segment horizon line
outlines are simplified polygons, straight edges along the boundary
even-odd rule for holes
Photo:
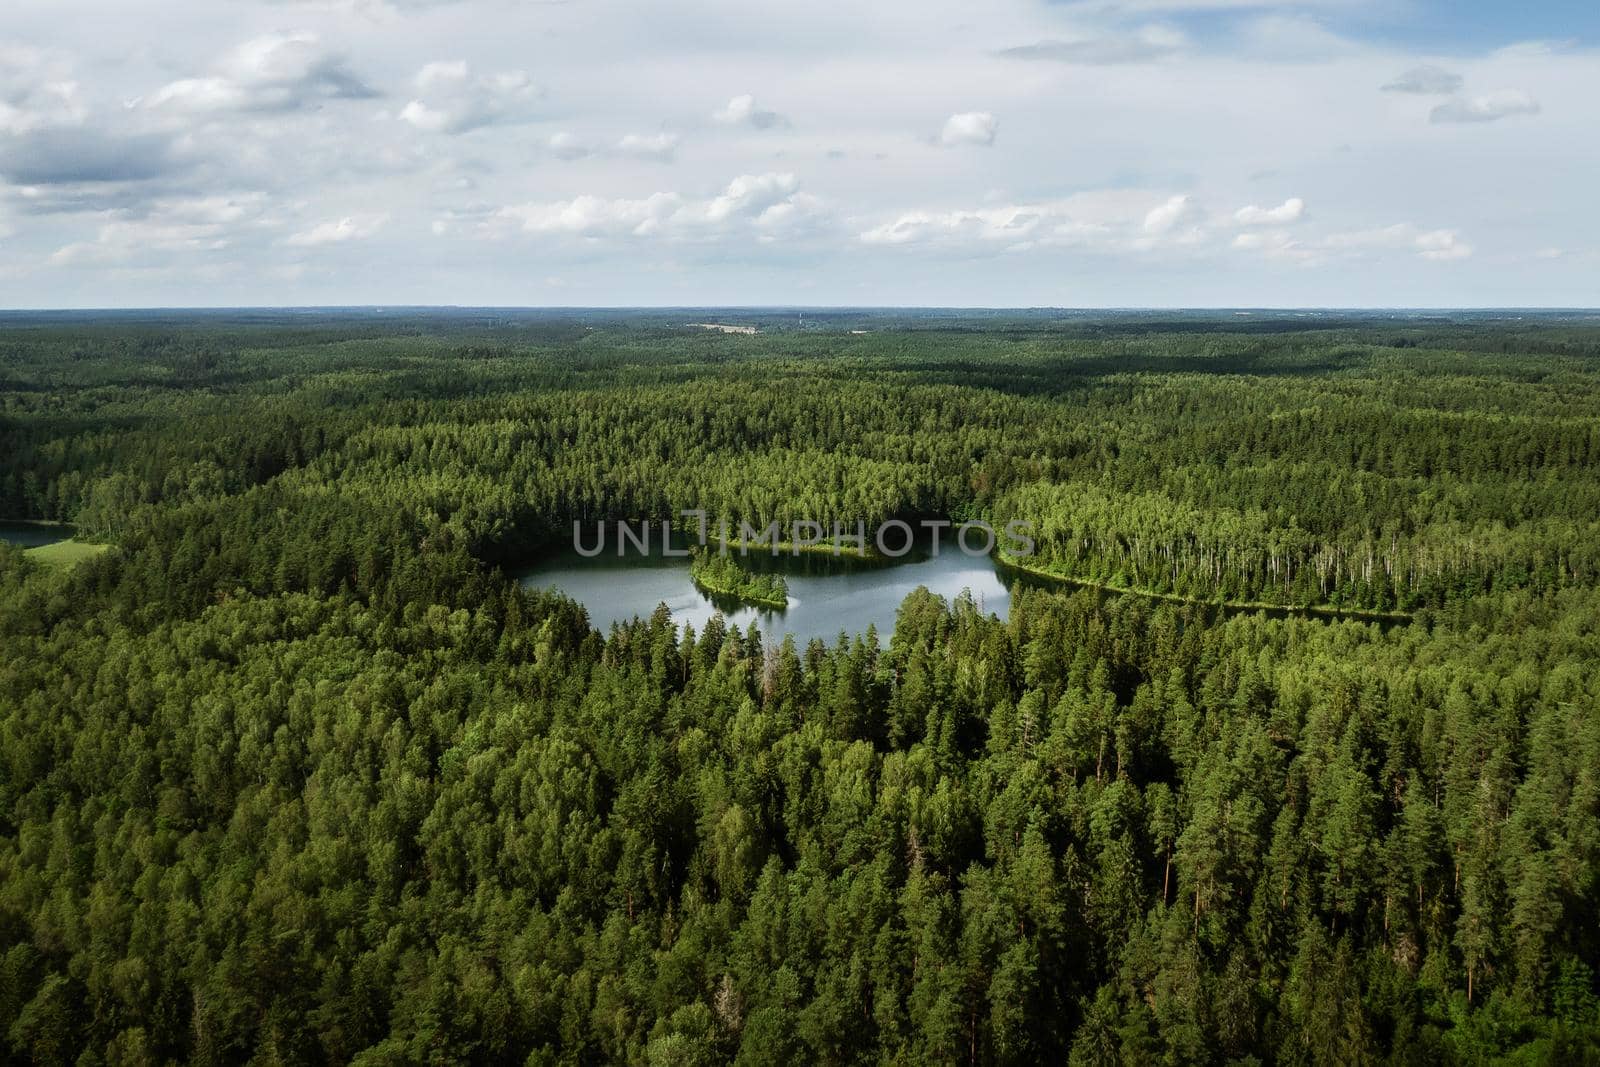
[[[420,304],[353,303],[347,304],[319,304],[115,305],[0,308],[0,316],[132,312],[321,312],[376,311],[631,312],[648,311],[828,312],[903,311],[934,312],[1053,312],[1076,313],[1291,312],[1353,313],[1362,312],[1515,312],[1600,314],[1600,306],[1562,305],[1390,305],[1204,304],[1196,305],[888,304],[753,304],[727,303],[617,304]]]

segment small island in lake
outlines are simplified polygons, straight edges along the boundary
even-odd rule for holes
[[[788,593],[786,580],[780,575],[752,573],[731,556],[708,551],[696,551],[690,566],[690,576],[695,585],[705,593],[731,597],[753,605],[782,609],[788,607]]]

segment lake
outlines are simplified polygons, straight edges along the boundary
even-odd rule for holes
[[[832,645],[842,631],[854,636],[874,624],[882,642],[887,645],[899,606],[920,585],[950,601],[967,589],[981,611],[1008,619],[1011,584],[1059,590],[1096,587],[1089,583],[1037,575],[1004,566],[991,558],[964,554],[953,538],[944,538],[937,556],[923,554],[890,561],[869,561],[812,553],[772,556],[763,549],[738,558],[752,571],[782,573],[789,586],[789,608],[782,610],[752,607],[731,598],[704,594],[690,580],[688,558],[663,556],[657,543],[649,554],[634,552],[619,558],[610,551],[589,559],[567,548],[513,574],[528,588],[557,589],[586,607],[592,625],[607,634],[613,624],[651,615],[658,604],[666,604],[677,624],[692,624],[698,633],[717,612],[742,629],[755,621],[764,636],[779,642],[790,633],[801,648],[815,636]],[[1374,623],[1383,629],[1411,623],[1411,615],[1313,607],[1214,604],[1217,615],[1261,614],[1274,618],[1301,617]],[[1129,591],[1104,589],[1102,595],[1176,599]]]
[[[72,526],[64,524],[41,523],[11,520],[2,520],[0,524],[0,541],[20,546],[24,548],[31,548],[51,544],[72,538],[74,531]]]
[[[815,636],[832,645],[841,631],[854,635],[874,625],[883,644],[889,642],[899,605],[919,585],[949,600],[969,589],[980,609],[1006,619],[1011,595],[996,563],[986,557],[965,555],[952,539],[941,542],[939,553],[889,562],[873,562],[813,553],[772,557],[764,549],[739,558],[752,571],[782,573],[789,586],[789,608],[782,610],[756,608],[700,592],[690,579],[688,558],[662,556],[657,544],[649,555],[636,552],[621,558],[609,553],[586,559],[568,548],[516,574],[525,587],[559,590],[586,607],[592,626],[607,634],[613,623],[650,615],[660,603],[666,604],[677,624],[692,624],[698,633],[717,612],[742,629],[755,622],[765,637],[778,642],[790,634],[801,648]]]

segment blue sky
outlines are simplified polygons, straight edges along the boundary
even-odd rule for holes
[[[725,0],[224,0],[201,6],[158,0],[9,0],[0,13],[0,307],[365,304],[643,305],[726,304],[1168,306],[1593,306],[1600,303],[1600,219],[1593,190],[1600,165],[1600,5],[1338,0],[1256,3],[1245,0],[810,0],[804,5]]]
[[[1334,32],[1375,45],[1465,52],[1490,52],[1512,42],[1536,40],[1561,41],[1590,46],[1600,43],[1600,6],[1585,0],[1536,0],[1524,3],[1490,0],[1353,0],[1334,2],[1280,4],[1243,2],[1125,5],[1144,14],[1158,14],[1182,23],[1203,34],[1224,34],[1238,22],[1270,11],[1310,13]],[[1072,7],[1070,0],[1058,6]]]
[[[1438,0],[1405,4],[1352,5],[1349,10],[1332,13],[1332,25],[1356,37],[1395,46],[1460,50],[1494,50],[1511,41],[1540,40],[1567,41],[1592,47],[1600,42],[1600,6],[1586,0],[1537,0],[1527,3],[1486,0],[1458,0],[1452,3]]]

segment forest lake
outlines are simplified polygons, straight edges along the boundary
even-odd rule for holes
[[[1051,589],[1092,587],[1092,583],[1036,574],[1007,565],[997,558],[963,552],[953,531],[940,536],[937,556],[929,551],[929,541],[919,538],[917,551],[896,559],[868,558],[814,551],[798,554],[753,549],[737,558],[753,572],[783,574],[790,594],[787,609],[757,607],[701,591],[689,577],[689,557],[665,554],[657,537],[646,554],[630,549],[619,558],[613,548],[591,559],[568,547],[512,572],[525,588],[557,590],[586,607],[591,624],[603,633],[635,617],[648,618],[659,604],[666,604],[678,626],[689,624],[698,632],[719,612],[729,624],[747,628],[753,621],[766,638],[778,643],[790,634],[801,647],[816,637],[832,645],[842,633],[853,636],[874,625],[881,641],[888,643],[902,600],[921,585],[950,602],[966,591],[980,611],[1007,620],[1013,585]],[[71,538],[75,530],[67,524],[0,520],[0,540],[32,549]],[[1274,616],[1313,614],[1305,609],[1228,607],[1223,612],[1259,611]],[[1405,616],[1378,617],[1352,611],[1348,615],[1388,626],[1409,621]],[[1147,595],[1132,591],[1105,589],[1105,595]],[[691,542],[675,539],[677,551],[684,551]]]
[[[1137,596],[1160,600],[1180,599],[1032,572],[1009,565],[998,558],[964,551],[954,531],[946,530],[938,537],[936,554],[929,538],[919,537],[914,551],[898,558],[864,557],[813,549],[796,554],[786,548],[731,549],[750,572],[782,574],[788,586],[788,608],[759,607],[699,589],[690,577],[688,550],[695,542],[674,533],[670,555],[656,537],[643,552],[630,543],[619,557],[615,541],[598,554],[568,546],[512,572],[525,588],[559,591],[585,607],[591,625],[606,635],[614,625],[649,616],[664,603],[678,626],[692,625],[698,633],[719,612],[728,624],[744,629],[754,622],[765,638],[778,643],[791,634],[800,648],[816,637],[831,645],[843,634],[855,636],[874,626],[881,642],[889,642],[900,604],[920,586],[950,601],[968,593],[979,611],[1007,621],[1013,586],[1050,589],[1097,588],[1106,596]],[[1274,617],[1299,616],[1347,617],[1388,627],[1411,622],[1409,615],[1280,606],[1216,604],[1222,614],[1259,613]]]
[[[569,547],[515,573],[525,587],[558,590],[585,606],[592,624],[603,633],[635,617],[648,618],[659,604],[666,604],[676,624],[691,624],[698,633],[716,613],[742,629],[754,622],[765,637],[778,643],[791,634],[800,648],[816,637],[832,645],[841,633],[861,634],[871,625],[887,644],[902,600],[921,585],[950,601],[967,590],[981,611],[1008,618],[1011,582],[1020,576],[993,558],[962,553],[953,534],[940,538],[937,555],[924,549],[892,561],[810,551],[796,555],[763,549],[736,556],[753,573],[780,573],[787,581],[789,605],[786,609],[752,607],[732,598],[705,594],[691,581],[687,556],[665,555],[658,538],[645,553],[631,548],[620,558],[613,549],[589,559]]]

